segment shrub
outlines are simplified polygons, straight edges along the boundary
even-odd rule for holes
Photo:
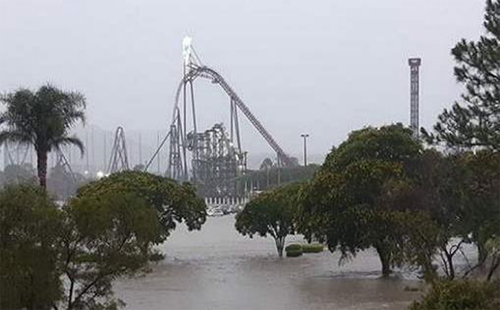
[[[426,310],[430,309],[437,310],[452,310],[456,309],[473,310],[493,310],[500,309],[500,282],[487,282],[456,280],[458,281],[445,281],[434,284],[430,291],[419,301],[413,302],[410,306],[410,310]]]
[[[303,248],[301,244],[292,244],[288,245],[285,249],[285,251],[299,251],[300,249],[300,252]]]
[[[297,257],[302,256],[303,253],[302,250],[290,250],[292,251],[287,251],[286,254],[287,257]]]
[[[288,257],[297,257],[302,255],[303,251],[302,245],[300,244],[293,244],[289,245],[285,248],[287,258]]]
[[[302,245],[303,254],[304,253],[318,253],[323,251],[324,247],[322,244],[318,243],[314,243],[310,244],[306,244]]]

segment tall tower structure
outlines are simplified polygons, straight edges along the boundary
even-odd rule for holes
[[[108,174],[110,174],[122,171],[129,170],[129,166],[126,145],[125,133],[123,127],[118,127],[115,133],[115,136],[111,152],[111,155],[107,171]]]
[[[410,74],[410,128],[412,129],[414,137],[418,137],[419,133],[419,68],[421,64],[421,58],[409,58]]]

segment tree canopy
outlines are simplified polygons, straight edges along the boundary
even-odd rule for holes
[[[243,235],[247,235],[252,238],[256,234],[265,237],[268,235],[272,236],[275,240],[278,255],[282,258],[286,236],[296,232],[296,226],[294,222],[295,213],[297,206],[297,200],[301,185],[300,183],[296,183],[277,188],[260,194],[250,201],[241,212],[236,217],[235,228]]]
[[[448,146],[454,148],[462,148],[481,147],[500,151],[500,0],[488,0],[486,10],[484,22],[485,34],[476,42],[461,39],[452,50],[452,54],[457,64],[454,71],[457,81],[465,86],[465,92],[462,96],[462,102],[456,102],[450,110],[446,109],[439,116],[439,120],[434,127],[435,134],[430,134],[423,130],[423,134],[432,142],[444,142]]]
[[[46,193],[41,188],[28,185],[11,185],[0,191],[0,309],[51,309],[62,296],[62,286],[57,269],[58,255],[58,241],[61,231],[61,222],[60,213],[57,207]]]
[[[0,132],[0,144],[11,142],[33,145],[37,158],[37,169],[40,185],[46,188],[47,164],[47,157],[49,152],[60,149],[63,145],[75,145],[83,152],[83,143],[75,136],[68,136],[69,132],[74,125],[80,121],[84,122],[85,118],[84,111],[86,105],[84,96],[77,92],[68,92],[61,90],[54,86],[48,84],[41,87],[36,92],[23,88],[0,97],[0,101],[6,105],[6,110],[0,114],[0,125],[5,125],[6,129]]]
[[[396,193],[411,184],[412,167],[422,152],[422,145],[412,137],[411,131],[398,124],[376,128],[370,127],[352,132],[346,141],[329,153],[323,165],[301,197],[302,207],[298,217],[301,224],[300,231],[310,238],[315,237],[326,242],[331,251],[340,250],[344,259],[360,251],[374,246],[381,260],[383,274],[387,276],[390,272],[390,266],[396,264],[401,256],[397,253],[405,242],[403,238],[408,219],[416,216],[408,214],[410,207],[395,203],[388,203],[395,199]]]
[[[164,238],[168,237],[171,230],[175,229],[177,223],[185,222],[189,230],[200,229],[206,218],[206,206],[203,200],[197,196],[194,187],[188,183],[180,184],[173,180],[145,172],[137,171],[124,171],[109,176],[82,186],[78,191],[77,197],[90,196],[98,197],[101,195],[109,193],[132,193],[144,199],[148,205],[155,209],[159,220]]]
[[[60,264],[59,268],[67,284],[64,290],[64,297],[65,309],[89,310],[94,309],[115,309],[124,303],[120,300],[114,299],[112,289],[112,281],[122,275],[133,275],[146,267],[153,253],[152,246],[161,240],[160,229],[155,210],[149,207],[143,199],[131,193],[106,193],[98,197],[94,196],[81,196],[72,200],[63,210],[64,218],[60,242],[61,250]]]
[[[486,244],[490,239],[500,236],[500,152],[484,150],[474,153],[467,153],[460,156],[459,165],[463,172],[460,180],[457,181],[460,192],[458,203],[460,214],[462,218],[460,236],[466,240],[474,242],[477,246],[479,251],[479,261],[484,262],[488,255]]]
[[[0,297],[0,308],[5,309],[73,309],[80,310],[103,309],[116,309],[124,303],[113,297],[112,283],[117,277],[147,271],[148,262],[159,256],[152,246],[164,239],[156,211],[142,198],[133,193],[119,193],[106,192],[98,196],[90,195],[82,195],[69,201],[61,210],[42,187],[31,185],[13,185],[0,190]]]

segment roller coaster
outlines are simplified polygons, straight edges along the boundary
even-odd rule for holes
[[[146,172],[162,149],[167,148],[167,165],[166,176],[181,182],[189,181],[195,185],[199,195],[216,204],[245,200],[249,191],[254,188],[250,181],[250,190],[246,184],[239,184],[247,172],[247,152],[242,149],[239,114],[242,114],[262,137],[276,154],[276,164],[277,168],[291,166],[297,164],[283,149],[219,72],[212,68],[202,64],[191,43],[191,39],[187,36],[183,41],[183,76],[176,89],[171,122],[163,139],[151,158],[144,166]],[[228,98],[230,119],[227,128],[222,122],[216,123],[212,127],[200,130],[197,121],[194,84],[199,79],[209,80],[214,84],[218,85]],[[98,171],[98,177],[130,169],[126,145],[125,133],[123,127],[117,127],[108,163],[105,163],[104,171]],[[12,143],[4,145],[4,166],[11,165],[22,165],[30,154],[28,146]],[[74,173],[67,159],[62,150],[57,150],[55,157],[55,166],[72,176],[71,180],[76,181]]]
[[[204,197],[241,197],[243,193],[239,193],[237,184],[238,180],[246,171],[247,152],[242,149],[238,114],[241,112],[277,155],[277,163],[279,167],[293,165],[293,161],[271,135],[229,84],[216,70],[202,64],[191,43],[191,38],[187,37],[183,41],[183,76],[176,90],[171,124],[165,137],[145,168],[147,170],[162,147],[168,144],[168,163],[167,176],[181,182],[189,181],[197,186],[199,194]],[[219,86],[229,98],[230,119],[229,133],[223,123],[219,123],[208,129],[200,131],[197,125],[194,82],[199,79],[206,79]]]

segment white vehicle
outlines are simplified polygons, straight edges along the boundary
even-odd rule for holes
[[[207,215],[210,216],[222,216],[224,215],[223,211],[218,208],[214,207],[216,208],[213,208],[207,209]]]

